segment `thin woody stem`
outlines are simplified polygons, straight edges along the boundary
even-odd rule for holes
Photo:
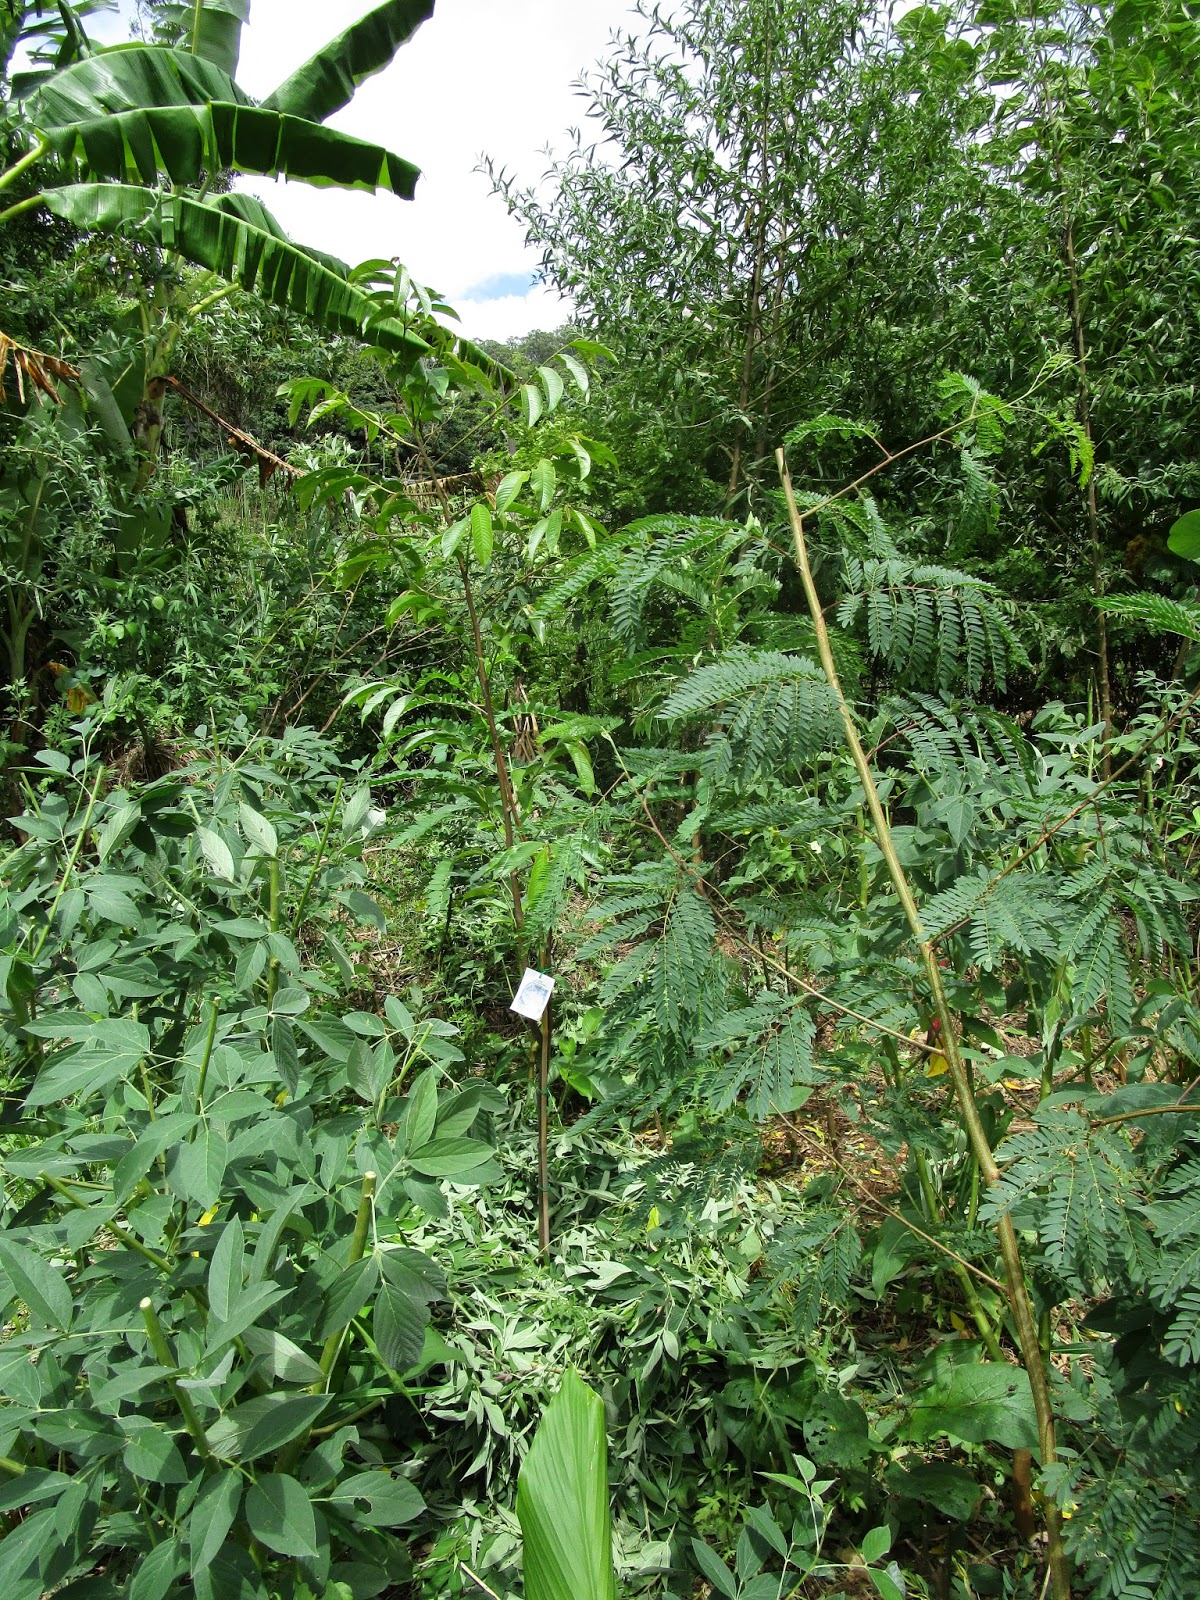
[[[940,1045],[948,1066],[971,1151],[986,1182],[992,1186],[1001,1175],[978,1109],[968,1068],[960,1049],[956,1026],[933,941],[926,934],[916,899],[897,851],[875,780],[840,680],[808,556],[803,519],[797,504],[782,448],[775,454],[793,533],[795,554],[816,636],[821,666],[835,699],[846,742],[866,800],[878,844],[917,948],[940,1025]],[[996,1225],[1007,1286],[1007,1297],[1035,1407],[1044,1468],[1057,1460],[1056,1430],[1045,1366],[1014,1226],[1007,1212]],[[1049,1560],[1055,1600],[1070,1600],[1069,1570],[1062,1542],[1059,1509],[1051,1498],[1043,1506],[1048,1538]]]

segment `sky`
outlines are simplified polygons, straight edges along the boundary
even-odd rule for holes
[[[612,32],[636,25],[630,0],[437,0],[436,10],[386,70],[363,84],[351,105],[330,119],[331,125],[391,149],[423,170],[415,201],[260,180],[243,180],[240,185],[259,195],[293,237],[354,263],[371,258],[399,258],[415,279],[439,289],[460,316],[463,331],[471,337],[504,339],[537,328],[555,329],[569,317],[571,306],[545,287],[533,285],[539,257],[525,246],[523,232],[476,168],[483,154],[517,175],[521,185],[538,182],[547,170],[546,147],[566,152],[569,128],[580,124],[585,109],[572,81],[604,56]],[[256,99],[264,96],[329,39],[373,7],[377,0],[252,0],[249,25],[243,29],[238,83]],[[90,25],[94,36],[115,40],[128,36],[119,18]]]

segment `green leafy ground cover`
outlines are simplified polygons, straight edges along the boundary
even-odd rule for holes
[[[235,84],[242,0],[148,6],[130,49],[94,49],[85,6],[0,3],[1,267],[0,520],[5,660],[0,895],[0,1594],[22,1600],[313,1600],[660,1597],[1191,1600],[1199,1582],[1196,892],[1195,301],[1197,20],[1189,6],[916,9],[895,20],[849,5],[682,4],[615,50],[591,89],[619,162],[581,145],[538,196],[501,181],[581,325],[485,352],[452,332],[445,303],[392,262],[350,267],[296,243],[229,183],[239,170],[410,194],[409,163],[324,125],[433,8],[388,0],[255,107]],[[557,977],[545,1024],[527,1028],[507,1007],[527,964]]]

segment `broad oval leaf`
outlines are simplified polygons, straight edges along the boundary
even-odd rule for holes
[[[188,1528],[192,1571],[205,1569],[216,1556],[234,1523],[241,1502],[242,1474],[228,1467],[205,1484],[189,1520]]]
[[[246,1518],[252,1532],[262,1544],[282,1555],[313,1559],[318,1553],[316,1518],[307,1492],[296,1479],[287,1474],[269,1473],[261,1475],[248,1491],[246,1499]]]
[[[490,509],[484,502],[478,502],[472,508],[470,518],[472,549],[476,562],[481,568],[486,569],[491,562],[494,540],[494,528]]]
[[[425,1176],[453,1178],[457,1174],[468,1172],[490,1158],[493,1152],[491,1147],[481,1141],[463,1137],[436,1139],[408,1155],[409,1162],[415,1171]]]
[[[0,1234],[0,1265],[17,1297],[23,1302],[37,1322],[65,1331],[70,1329],[73,1311],[73,1302],[70,1289],[62,1273],[27,1246]]]
[[[1182,516],[1172,525],[1168,539],[1168,547],[1172,553],[1189,560],[1200,561],[1200,509],[1195,509]]]
[[[357,1473],[339,1482],[329,1495],[327,1503],[341,1514],[368,1527],[383,1527],[398,1526],[414,1520],[424,1508],[424,1500],[414,1485],[407,1480],[384,1471],[375,1470]]]

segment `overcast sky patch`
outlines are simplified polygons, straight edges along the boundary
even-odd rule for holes
[[[467,289],[464,298],[474,302],[488,302],[506,298],[523,298],[535,287],[537,279],[532,275],[524,272],[495,273]]]
[[[568,320],[573,307],[534,279],[540,259],[478,168],[485,154],[525,184],[540,182],[548,168],[547,148],[567,149],[567,130],[582,123],[585,108],[573,81],[607,54],[611,34],[640,25],[627,0],[439,0],[434,13],[385,71],[364,83],[351,105],[330,119],[332,125],[391,149],[423,169],[415,201],[260,180],[242,180],[240,186],[261,197],[291,236],[349,261],[398,258],[418,280],[439,290],[459,312],[463,331],[472,337],[505,339],[537,327],[555,329]],[[252,0],[249,25],[243,30],[238,82],[259,100],[333,36],[372,8],[375,0]],[[125,23],[106,17],[93,30],[108,42],[128,37]]]

